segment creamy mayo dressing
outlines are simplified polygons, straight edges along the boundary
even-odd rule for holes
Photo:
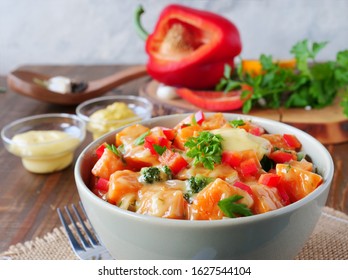
[[[74,149],[79,145],[80,140],[63,131],[53,130],[47,131],[39,130],[37,131],[30,131],[15,135],[12,139],[12,144],[10,147],[10,151],[22,158],[23,165],[28,170],[35,173],[48,173],[60,170],[68,166],[72,162]]]
[[[124,102],[115,102],[112,104],[107,106],[106,108],[98,110],[90,116],[90,121],[87,126],[88,130],[93,133],[93,138],[96,139],[105,134],[131,122],[127,119],[132,119],[131,123],[132,122],[138,120],[133,118],[137,116]]]
[[[247,132],[243,129],[233,128],[223,128],[210,131],[215,134],[220,134],[223,139],[222,145],[224,151],[243,151],[251,149],[255,151],[260,160],[265,154],[268,155],[271,150],[271,143],[266,139],[259,137]]]

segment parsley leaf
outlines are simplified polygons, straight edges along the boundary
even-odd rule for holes
[[[218,202],[218,206],[221,210],[226,216],[231,218],[235,218],[239,216],[250,216],[254,214],[251,211],[245,204],[237,203],[235,203],[244,197],[240,195],[233,195],[229,197],[224,199],[223,199]]]
[[[154,143],[153,147],[156,152],[160,155],[162,155],[165,151],[167,148],[166,146],[162,146],[155,144]]]
[[[244,120],[233,120],[229,122],[232,127],[237,128],[237,127],[245,125],[245,124]]]
[[[106,148],[113,152],[115,154],[119,157],[121,157],[120,153],[115,145],[113,144],[109,145],[111,144],[106,144]]]
[[[252,75],[243,70],[242,62],[238,64],[235,71],[228,65],[225,66],[224,75],[216,86],[216,90],[223,90],[228,91],[232,89],[241,88],[242,85],[248,85],[251,89],[242,91],[241,98],[245,100],[243,104],[243,113],[248,113],[253,107],[258,106],[269,108],[278,108],[283,106],[287,108],[294,107],[300,107],[321,108],[331,105],[338,95],[341,100],[340,105],[342,106],[344,114],[348,117],[348,50],[337,52],[336,61],[317,62],[316,58],[318,54],[329,42],[315,42],[311,43],[307,40],[302,40],[294,45],[289,52],[294,55],[297,64],[295,69],[281,67],[272,57],[262,54],[259,59],[262,67],[262,73],[257,75]]]
[[[213,170],[215,163],[221,163],[222,153],[222,136],[218,134],[214,134],[208,131],[203,131],[196,137],[190,137],[184,146],[189,148],[188,153],[187,151],[187,156],[194,159],[193,164],[196,165],[199,163],[202,163],[204,167],[208,169]]]
[[[147,135],[148,136],[150,134],[150,130],[142,134],[137,138],[135,139],[134,144],[137,145],[141,145],[145,143],[145,139]]]

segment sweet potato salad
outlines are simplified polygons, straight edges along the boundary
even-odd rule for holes
[[[104,143],[95,150],[97,160],[91,171],[92,175],[90,185],[91,190],[102,199],[121,208],[141,214],[174,219],[197,220],[214,220],[228,218],[236,218],[264,213],[286,206],[303,198],[316,189],[323,181],[322,177],[316,173],[315,167],[307,155],[301,151],[301,142],[293,134],[270,134],[262,127],[249,120],[238,119],[229,121],[219,112],[208,117],[200,111],[188,116],[174,127],[147,127],[138,123],[127,127],[115,134],[114,143]]]

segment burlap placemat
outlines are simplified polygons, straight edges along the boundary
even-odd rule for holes
[[[299,260],[348,260],[348,216],[341,212],[325,207],[318,223],[312,235],[302,250],[295,259]],[[0,259],[25,260],[72,260],[77,259],[71,248],[63,227],[55,229],[41,238],[11,246],[7,251],[0,254]]]

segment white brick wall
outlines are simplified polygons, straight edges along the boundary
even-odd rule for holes
[[[144,26],[151,31],[160,12],[167,4],[175,2],[206,9],[222,14],[234,22],[238,27],[241,33],[243,44],[242,57],[247,58],[258,58],[261,53],[271,54],[275,57],[284,58],[289,57],[289,50],[294,43],[305,38],[316,41],[329,41],[330,43],[321,54],[320,59],[333,59],[338,50],[348,49],[348,0],[194,0],[178,1],[156,0],[0,0],[0,74],[5,74],[23,64],[67,64],[71,63],[88,64],[141,63],[146,62],[146,55],[143,48],[144,44],[135,31],[133,23],[133,13],[138,4],[142,3],[146,11],[143,17]]]

